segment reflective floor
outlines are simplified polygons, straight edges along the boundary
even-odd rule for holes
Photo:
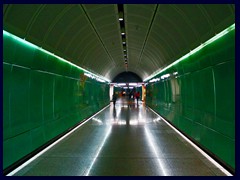
[[[71,134],[51,148],[46,152],[16,173],[15,176],[225,176],[225,174],[195,149],[191,145],[172,129],[159,117],[140,102],[138,106],[135,102],[129,102],[125,99],[118,99],[115,109],[112,104],[102,112],[95,116]]]

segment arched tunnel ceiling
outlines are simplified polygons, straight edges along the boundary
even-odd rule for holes
[[[8,4],[4,4],[3,9],[3,26],[4,30],[27,40],[90,71],[103,76],[111,80],[118,74],[127,70],[136,73],[144,80],[154,72],[165,67],[224,29],[231,25],[235,22],[235,4],[123,4],[126,36],[126,41],[128,64],[128,68],[126,69],[124,62],[124,56],[117,4]]]

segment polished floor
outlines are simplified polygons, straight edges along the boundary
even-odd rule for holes
[[[125,99],[118,99],[115,109],[112,104],[100,113],[93,117],[75,131],[30,163],[14,174],[14,176],[225,176],[225,174],[184,139],[164,122],[162,119],[141,103],[138,105],[134,102],[130,102]]]

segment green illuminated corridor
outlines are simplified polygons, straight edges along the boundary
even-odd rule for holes
[[[207,175],[214,176],[235,174],[235,127],[235,4],[71,4],[3,4],[3,171],[4,175],[151,175],[167,176],[176,175]],[[78,126],[82,125],[78,130],[51,148],[21,170],[15,169],[20,166]],[[215,166],[166,124],[171,124],[220,165]],[[135,106],[135,102],[129,103],[138,92],[140,93],[139,106]],[[112,103],[113,93],[119,98],[114,110]],[[224,174],[219,168],[221,164],[229,172]],[[196,172],[192,167],[202,167]]]

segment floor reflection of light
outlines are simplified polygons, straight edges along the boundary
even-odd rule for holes
[[[92,162],[91,163],[90,167],[88,168],[86,173],[85,176],[88,176],[96,160],[96,159],[101,151],[104,145],[106,140],[108,137],[111,131],[112,127],[113,126],[110,126],[106,133],[106,134],[99,148],[98,149],[96,154]]]
[[[155,119],[154,117],[153,122],[157,122],[161,120],[161,118],[159,117],[156,118]]]
[[[92,118],[92,120],[98,122],[99,124],[103,124],[102,120],[101,120],[97,118]]]
[[[138,120],[130,120],[129,124],[132,125],[138,125],[139,124]]]
[[[222,166],[217,162],[201,149],[185,136],[173,126],[166,120],[158,114],[153,110],[150,107],[149,109],[153,112],[158,116],[168,125],[183,138],[197,150],[203,155],[217,167],[224,173],[228,176],[234,176],[229,172]]]
[[[125,120],[121,120],[117,119],[119,120],[112,121],[112,125],[126,125],[126,121]]]
[[[117,109],[116,118],[119,117],[119,116],[121,112],[121,108],[119,108]]]
[[[155,147],[156,147],[158,146],[154,143],[154,139],[153,137],[149,131],[147,127],[144,127],[147,138],[147,140],[156,157],[157,157],[157,161],[161,170],[162,171],[164,176],[167,176],[166,172],[166,168],[164,168],[164,161],[163,163],[159,157],[158,159],[158,156],[157,151]]]
[[[122,125],[126,124],[126,121],[124,120],[120,120],[119,117],[121,113],[121,110],[123,109],[119,108],[115,108],[116,114],[112,116],[114,117],[112,118],[111,119],[111,124],[117,124]]]
[[[8,174],[5,176],[11,176],[18,172],[19,171],[30,163],[36,159],[51,148],[65,138],[71,134],[75,131],[80,127],[86,123],[90,120],[95,116],[100,113],[108,107],[110,106],[108,105],[101,110],[92,116],[87,119],[83,122],[71,130],[63,136],[57,140],[53,143],[48,146],[37,154],[28,160],[18,167]]]

